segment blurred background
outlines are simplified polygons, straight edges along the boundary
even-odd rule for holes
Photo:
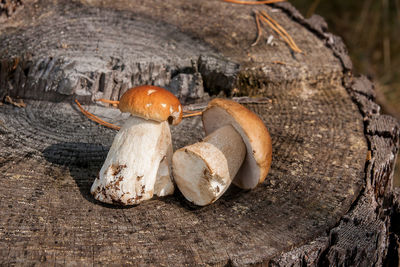
[[[328,1],[320,0],[289,0],[305,17],[309,17],[314,14],[322,15],[328,23],[329,31],[343,38],[353,62],[355,74],[364,74],[371,78],[374,82],[377,95],[377,101],[382,108],[381,113],[389,114],[400,120],[400,0],[332,0]],[[395,172],[395,186],[400,186],[400,159],[398,154]]]

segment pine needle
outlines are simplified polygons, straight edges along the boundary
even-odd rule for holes
[[[20,100],[19,98],[18,102],[13,100],[10,96],[7,95],[4,100],[5,102],[13,105],[20,108],[25,108],[26,106],[26,105],[21,98]]]
[[[77,99],[75,99],[75,101],[78,106],[78,107],[83,114],[88,118],[93,121],[99,123],[99,124],[112,129],[116,130],[120,130],[121,127],[105,121],[95,115],[84,109]],[[203,111],[186,111],[183,113],[188,113],[181,116],[184,118],[202,115]],[[114,102],[120,102],[118,101],[114,101],[103,99],[98,99],[95,101],[99,101],[107,103]],[[115,104],[117,103],[113,103],[111,104]]]
[[[280,24],[273,19],[264,11],[260,11],[257,15],[260,19],[266,23],[285,41],[294,52],[302,53],[302,51],[296,44],[292,38]]]
[[[231,3],[247,5],[253,5],[270,4],[279,2],[283,2],[287,0],[274,0],[256,1],[251,1],[233,0],[222,0],[222,1]]]
[[[257,45],[257,44],[261,38],[262,34],[262,30],[260,24],[260,19],[258,14],[257,13],[255,14],[257,29],[257,37],[255,41],[251,46],[253,46]]]
[[[104,102],[102,103],[107,103],[115,105],[118,105],[119,103],[119,101],[117,100],[109,100],[101,98],[102,99],[97,99],[94,101]]]
[[[82,113],[91,120],[100,124],[106,127],[111,128],[115,130],[120,130],[121,127],[118,126],[107,122],[103,120],[91,113],[84,109],[78,101],[78,100],[75,99],[75,101],[79,108]]]
[[[182,116],[184,118],[196,116],[202,115],[203,111],[198,111],[200,112],[196,112],[185,114]]]

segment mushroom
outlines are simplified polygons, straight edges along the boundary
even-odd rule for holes
[[[133,205],[152,198],[154,193],[158,196],[165,196],[173,193],[174,185],[170,175],[170,170],[172,154],[172,146],[170,129],[168,123],[175,125],[182,120],[182,108],[178,99],[170,92],[162,88],[147,85],[133,88],[127,91],[120,99],[119,108],[122,112],[130,112],[131,116],[127,120],[115,137],[106,159],[100,171],[91,188],[92,195],[101,202],[125,205]]]
[[[231,182],[243,189],[252,189],[265,180],[270,167],[272,155],[272,147],[269,132],[260,118],[248,109],[236,102],[218,98],[211,101],[203,113],[203,124],[206,136],[202,142],[196,143],[177,150],[173,155],[172,164],[174,179],[179,189],[188,201],[201,206],[213,203],[227,190]]]

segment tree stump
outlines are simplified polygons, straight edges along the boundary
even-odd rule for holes
[[[0,105],[0,212],[0,256],[2,264],[153,265],[187,266],[200,265],[240,265],[267,264],[273,266],[336,265],[388,265],[398,263],[400,202],[392,187],[393,168],[399,146],[400,124],[392,118],[379,113],[379,106],[375,103],[372,83],[365,77],[354,77],[351,73],[352,65],[341,39],[327,32],[326,22],[318,15],[305,20],[289,3],[251,6],[238,5],[215,0],[204,1],[162,0],[74,1],[26,1],[23,7],[15,8],[0,26],[0,98],[12,103],[22,98],[25,108],[7,104]],[[90,121],[80,113],[73,101],[77,97],[87,109],[112,123],[121,124],[125,117],[111,107],[93,103],[96,98],[118,99],[128,88],[140,84],[152,84],[165,87],[178,95],[188,108],[206,105],[208,95],[224,94],[242,103],[259,115],[269,129],[273,143],[273,160],[271,170],[265,182],[254,190],[244,191],[232,186],[223,197],[212,205],[200,208],[189,204],[178,191],[170,197],[152,199],[134,207],[121,207],[102,204],[94,200],[89,190],[104,160],[116,132]],[[257,36],[254,10],[264,10],[273,16],[290,34],[304,53],[293,53],[288,46],[268,29],[258,44],[251,46]],[[174,149],[199,141],[204,136],[200,117],[186,119],[172,130]]]

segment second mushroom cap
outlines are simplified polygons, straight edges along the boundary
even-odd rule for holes
[[[225,99],[216,98],[209,103],[206,110],[203,113],[202,119],[206,135],[208,135],[214,131],[226,125],[232,125],[241,136],[246,146],[247,153],[243,163],[233,181],[235,185],[243,189],[252,189],[264,181],[268,173],[272,159],[272,144],[269,132],[261,119],[254,113],[242,105],[234,101]]]
[[[173,171],[175,180],[179,189],[187,199],[197,205],[207,205],[217,200],[227,189],[232,182],[239,187],[245,189],[252,189],[264,180],[268,172],[271,162],[272,149],[270,136],[264,124],[258,116],[243,106],[231,100],[219,99],[214,99],[209,104],[207,108],[203,113],[203,123],[206,135],[205,139],[201,142],[187,146],[176,151],[173,156]]]

